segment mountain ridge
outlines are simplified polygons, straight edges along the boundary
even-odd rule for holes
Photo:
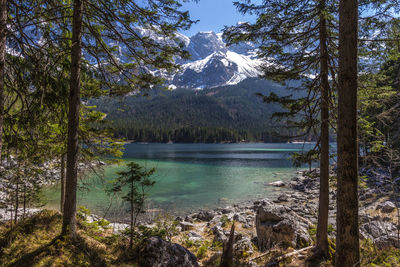
[[[211,32],[200,32],[194,35],[190,38],[182,34],[178,34],[177,37],[186,46],[183,48],[191,54],[191,58],[188,60],[177,59],[177,63],[181,64],[181,68],[178,72],[167,78],[170,87],[174,89],[180,87],[198,89],[210,88],[227,85],[233,85],[239,83],[247,78],[253,78],[257,77],[261,74],[259,68],[262,62],[257,56],[257,49],[252,43],[245,43],[234,45],[228,47],[222,37],[222,33]]]

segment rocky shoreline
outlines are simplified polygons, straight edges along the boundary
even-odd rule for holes
[[[278,181],[270,185],[280,187],[286,187],[288,190],[275,197],[246,201],[234,205],[199,211],[184,216],[172,217],[176,227],[176,231],[169,242],[152,238],[142,249],[152,251],[157,250],[154,246],[161,246],[169,251],[173,247],[180,253],[193,253],[184,258],[191,259],[192,263],[186,262],[181,266],[196,266],[197,262],[204,266],[213,266],[213,262],[220,259],[222,247],[227,243],[230,235],[230,225],[235,224],[235,237],[233,247],[235,259],[245,266],[258,266],[257,259],[261,253],[283,245],[298,249],[310,246],[315,234],[315,228],[317,223],[319,178],[318,168],[314,170],[297,172],[295,177],[286,182]],[[390,195],[390,183],[383,174],[381,177],[371,174],[368,185],[360,188],[360,232],[362,240],[368,238],[378,247],[395,246],[399,247],[398,239],[400,231],[397,214],[398,210],[397,202]],[[332,239],[335,235],[336,223],[336,186],[333,178],[330,185],[329,234]],[[110,224],[115,232],[120,232],[129,225],[115,222]],[[99,216],[91,215],[86,218],[89,222],[99,220]],[[142,226],[149,228],[157,227],[155,222],[150,223],[143,223]],[[163,261],[152,255],[147,255],[155,261]],[[305,258],[305,254],[299,253],[298,258]],[[193,255],[197,256],[196,264],[193,263]],[[38,212],[37,208],[28,212]],[[143,252],[142,256],[146,258],[146,253]],[[205,249],[206,253],[199,253]],[[2,210],[0,210],[0,221],[1,217]]]
[[[201,266],[215,266],[215,261],[221,257],[221,250],[214,244],[227,244],[230,233],[230,225],[235,222],[235,240],[233,248],[235,258],[243,266],[259,266],[256,259],[262,252],[284,245],[298,249],[310,246],[315,235],[318,211],[319,177],[318,169],[310,171],[298,172],[294,178],[287,182],[274,182],[272,186],[286,187],[290,189],[276,197],[249,201],[230,206],[206,210],[201,210],[183,217],[177,217],[179,234],[171,240],[185,247],[198,256],[198,261]],[[361,239],[369,239],[376,246],[380,248],[387,247],[399,247],[398,239],[400,230],[398,220],[396,203],[389,197],[390,193],[389,181],[383,177],[378,178],[375,176],[368,181],[378,180],[360,190],[360,233]],[[330,186],[329,226],[328,231],[331,238],[335,238],[336,220],[336,185],[333,179]],[[208,245],[209,253],[205,256],[198,253],[204,244]],[[297,259],[304,259],[307,252],[297,254]],[[187,266],[196,266],[188,263]],[[287,266],[300,266],[295,264]]]

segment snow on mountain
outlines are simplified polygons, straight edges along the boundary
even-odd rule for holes
[[[226,85],[233,85],[238,83],[249,77],[257,77],[260,73],[258,66],[262,63],[257,57],[257,48],[251,43],[243,43],[227,47],[222,37],[222,33],[206,32],[199,32],[190,38],[180,33],[176,33],[174,38],[170,39],[161,36],[152,28],[141,28],[139,27],[135,29],[139,35],[148,37],[161,43],[175,46],[181,43],[184,47],[191,55],[190,59],[175,58],[177,64],[182,66],[176,73],[171,73],[156,69],[152,69],[142,66],[143,70],[166,79],[170,89],[180,87],[195,89],[204,88],[209,88]],[[109,41],[110,46],[119,48],[115,54],[115,58],[123,63],[131,61],[126,52],[127,48],[124,44],[115,43]],[[89,59],[91,55],[86,55]]]
[[[201,88],[209,88],[219,86],[236,84],[250,77],[257,77],[260,73],[258,67],[261,63],[256,54],[256,48],[250,43],[245,43],[228,47],[226,45],[222,38],[222,34],[217,34],[213,32],[200,32],[190,38],[186,39],[180,34],[178,38],[184,41],[187,50],[192,56],[190,60],[178,62],[182,64],[181,70],[170,79],[170,83],[172,87]]]

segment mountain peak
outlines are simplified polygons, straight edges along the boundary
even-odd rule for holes
[[[182,62],[182,69],[169,81],[173,87],[198,88],[210,88],[219,86],[236,84],[250,77],[256,77],[260,74],[258,67],[261,62],[255,57],[256,53],[255,46],[250,43],[246,43],[227,47],[222,37],[222,33],[216,33],[212,31],[206,32],[199,32],[191,37],[189,42],[186,47],[187,51],[191,54],[191,59],[187,61]]]

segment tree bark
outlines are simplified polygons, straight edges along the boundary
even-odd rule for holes
[[[15,224],[17,224],[18,220],[18,216],[19,202],[19,181],[18,179],[16,184],[15,199],[15,210],[14,217],[15,215],[14,220]]]
[[[80,69],[82,50],[82,28],[83,6],[83,0],[74,0],[73,5],[72,45],[71,54],[71,70],[69,103],[68,126],[67,159],[67,161],[65,195],[65,200],[62,231],[64,235],[69,235],[74,241],[76,238],[76,203],[78,155],[79,146],[78,139],[79,120],[80,98]]]
[[[335,266],[346,267],[360,266],[358,211],[358,157],[357,134],[357,46],[358,24],[358,4],[357,0],[341,0],[339,8],[339,54],[338,109],[338,135],[337,139],[338,153],[337,207],[337,222],[336,255]]]
[[[318,221],[317,230],[316,249],[316,253],[320,254],[324,257],[328,256],[329,247],[328,240],[328,223],[329,201],[329,91],[328,68],[327,34],[327,30],[325,14],[324,12],[326,8],[325,4],[325,0],[321,0],[320,7],[320,26],[319,30],[320,52],[320,102],[321,115],[320,136],[320,142],[321,146],[320,153],[320,176],[319,199]]]
[[[25,220],[26,210],[26,184],[24,184],[23,199],[23,214],[22,218],[23,222]]]
[[[129,246],[132,250],[133,244],[133,237],[134,237],[133,233],[134,229],[134,202],[133,198],[134,186],[133,181],[131,181],[131,189],[130,210],[130,239]]]
[[[5,75],[5,61],[6,47],[7,25],[7,0],[0,0],[0,161],[1,157],[3,142],[2,134],[3,130],[4,110],[4,101],[5,95],[4,97],[5,91],[4,85]]]
[[[60,211],[62,214],[64,210],[65,198],[65,154],[62,154],[61,158],[60,175],[61,190],[60,205]]]

